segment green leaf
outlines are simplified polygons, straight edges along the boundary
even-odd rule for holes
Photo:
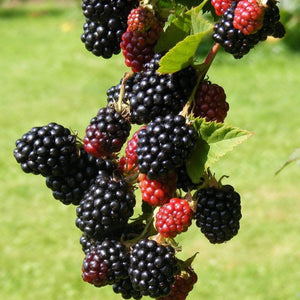
[[[199,136],[205,141],[206,141],[210,148],[207,157],[205,168],[211,167],[218,159],[234,149],[234,147],[240,144],[254,134],[251,132],[234,127],[227,124],[214,122],[206,122],[204,119],[196,118],[193,124]]]
[[[197,6],[203,2],[206,2],[206,0],[176,0],[174,1],[178,4],[181,4],[189,8],[191,8]]]
[[[299,163],[300,161],[300,148],[296,148],[293,152],[289,157],[287,161],[275,172],[275,176],[276,175],[283,170],[286,166],[290,164],[290,163],[297,162]]]
[[[185,14],[183,14],[183,15],[175,17],[172,15],[169,16],[169,21],[171,18],[171,21],[164,32],[162,32],[158,41],[155,47],[155,52],[163,52],[168,50],[173,47],[180,41],[184,39],[189,33],[191,29],[191,20],[189,15]]]
[[[183,40],[179,42],[171,49],[164,55],[160,61],[160,68],[156,71],[162,74],[169,73],[173,73],[178,71],[190,65],[193,60],[193,57],[197,49],[199,44],[203,38],[208,32],[201,32],[203,33],[198,33],[194,35],[189,35]]]
[[[191,22],[192,26],[191,30],[191,34],[194,34],[202,32],[206,32],[212,30],[213,26],[213,24],[209,22],[209,21],[205,19],[200,15],[198,14],[196,10],[193,10],[191,13]]]
[[[186,163],[186,169],[189,176],[193,183],[199,183],[200,179],[203,174],[205,169],[205,165],[209,151],[210,147],[206,141],[204,141],[199,135],[199,137],[196,142],[196,144],[191,156]]]

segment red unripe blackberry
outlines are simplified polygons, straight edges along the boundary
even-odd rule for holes
[[[225,185],[220,188],[215,187],[203,188],[198,190],[195,197],[197,201],[197,208],[194,217],[196,220],[196,225],[200,227],[201,231],[211,243],[222,243],[227,241],[234,237],[238,232],[240,226],[239,222],[242,216],[241,211],[240,195],[236,192],[232,186],[228,185]]]
[[[208,121],[212,121],[223,122],[226,116],[229,109],[229,105],[226,101],[226,95],[223,88],[216,84],[212,84],[207,81],[202,81],[199,85],[195,94],[194,100],[194,104],[192,112],[193,112],[195,117],[199,117],[204,118]]]
[[[164,237],[174,238],[176,235],[186,231],[191,224],[193,213],[187,201],[183,199],[176,198],[172,198],[169,202],[163,205],[159,210],[156,215],[156,220],[155,225],[159,233]]]
[[[143,200],[152,206],[160,206],[168,202],[173,196],[176,190],[177,177],[176,173],[170,173],[167,177],[156,180],[152,180],[147,177],[147,175],[140,173],[138,177],[139,183],[139,187],[141,191]]]
[[[76,226],[82,231],[86,233],[89,237],[99,239],[116,234],[126,225],[129,219],[133,214],[133,209],[135,205],[135,196],[130,185],[123,179],[113,178],[106,173],[108,172],[102,171],[97,177],[94,183],[85,194],[76,210],[77,215],[76,222]]]
[[[153,298],[156,298],[168,295],[171,291],[171,287],[175,280],[175,276],[179,271],[174,249],[170,246],[159,245],[156,241],[147,239],[142,239],[133,246],[130,258],[130,266],[128,270],[129,275],[133,288],[139,291],[144,296],[148,295]]]
[[[104,107],[99,110],[97,116],[91,119],[90,123],[86,129],[86,134],[84,138],[84,147],[85,151],[92,155],[96,157],[107,156],[112,156],[113,153],[120,151],[127,138],[129,135],[131,127],[129,121],[124,118],[121,114],[117,112],[112,108]]]
[[[127,18],[127,30],[130,31],[146,32],[153,24],[157,22],[157,19],[154,14],[149,8],[141,6],[137,7],[139,8],[132,9]]]
[[[254,33],[262,27],[263,25],[264,10],[265,10],[263,6],[259,5],[259,3],[255,0],[240,0],[237,5],[235,9],[233,23],[234,28],[241,30],[242,34],[248,35]]]
[[[139,130],[144,129],[145,129],[145,126],[142,127],[134,133],[130,140],[128,141],[125,149],[125,153],[126,157],[130,158],[132,162],[136,164],[137,162],[137,157],[136,150],[138,146],[137,144],[138,138],[138,134]]]
[[[192,268],[190,267],[189,267],[184,270],[181,274],[175,275],[175,281],[172,287],[171,293],[167,296],[158,298],[157,300],[185,300],[187,297],[189,293],[193,288],[198,279],[196,274]]]
[[[120,44],[120,48],[122,49],[123,54],[125,58],[125,64],[132,69],[133,72],[139,72],[144,69],[144,64],[150,61],[154,55],[154,47],[159,37],[162,30],[162,25],[160,22],[156,22],[146,31],[141,32],[139,31],[132,31],[127,29],[125,33],[122,36],[122,40]]]
[[[128,277],[129,257],[129,253],[124,245],[120,242],[113,240],[106,239],[102,242],[96,243],[91,246],[91,247],[86,253],[85,257],[83,261],[82,270],[82,276],[83,280],[90,283],[97,287],[101,287],[108,284],[112,284],[117,281]]]
[[[127,89],[127,98],[130,103],[130,122],[138,124],[146,124],[153,120],[158,116],[164,116],[171,113],[176,114],[180,112],[188,100],[196,83],[196,72],[191,66],[171,74],[163,74],[161,75],[156,72],[159,66],[159,62],[163,54],[157,54],[145,65],[145,70],[133,76],[132,87],[131,91]]]
[[[45,177],[50,176],[60,176],[68,173],[72,164],[78,159],[78,154],[76,144],[76,137],[71,134],[70,130],[53,122],[41,127],[34,127],[15,142],[16,147],[14,150],[14,156],[16,160],[21,166],[22,170],[26,173],[40,174]]]
[[[215,10],[216,15],[220,16],[231,6],[232,2],[231,0],[211,0],[211,3]]]
[[[145,129],[140,130],[138,134],[138,146],[136,150],[138,157],[138,164],[139,172],[147,175],[151,179],[156,179],[166,177],[170,172],[174,172],[177,168],[185,164],[186,161],[192,152],[197,136],[195,129],[190,125],[186,124],[186,120],[183,116],[170,114],[164,117],[158,117],[153,121],[150,122]]]

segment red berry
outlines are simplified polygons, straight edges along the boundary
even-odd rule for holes
[[[187,201],[183,199],[176,198],[172,198],[169,202],[163,205],[159,210],[156,215],[156,227],[158,232],[164,237],[168,237],[173,238],[178,234],[186,231],[191,224],[193,213]]]
[[[219,16],[223,15],[224,12],[231,6],[232,2],[231,0],[211,0],[211,3],[215,10],[215,13]]]
[[[122,36],[122,42],[120,43],[120,47],[122,51],[125,58],[125,64],[132,69],[133,72],[139,72],[143,70],[145,64],[153,58],[154,54],[154,46],[157,41],[162,30],[162,24],[156,21],[150,29],[144,32],[135,31],[127,30]]]
[[[140,173],[138,177],[139,183],[139,187],[142,193],[142,199],[146,202],[152,206],[160,206],[168,202],[172,197],[176,189],[177,174],[172,173],[168,176],[162,179],[158,180],[152,180],[147,177],[147,175]]]
[[[127,157],[128,156],[124,156],[120,158],[118,166],[118,169],[120,173],[126,175],[133,174],[138,172],[138,168],[135,162],[132,161],[131,158]]]
[[[260,6],[257,0],[243,0],[239,1],[235,9],[234,14],[233,24],[234,28],[240,30],[243,34],[247,35],[252,34],[259,30],[263,25],[264,9],[262,6]]]
[[[137,131],[133,134],[132,138],[127,142],[127,147],[126,145],[125,151],[126,157],[130,158],[131,162],[135,164],[137,163],[137,156],[136,151],[138,144],[137,146],[138,134],[139,130],[144,129],[146,127],[144,126]]]
[[[132,9],[130,13],[127,18],[127,30],[132,31],[146,32],[157,20],[153,13],[149,8],[141,6],[137,7],[139,8]]]
[[[193,269],[189,267],[183,271],[180,275],[175,275],[175,281],[172,287],[171,293],[168,296],[157,298],[157,300],[185,300],[187,297],[189,293],[193,288],[194,285],[197,281],[197,276]]]
[[[226,116],[229,109],[229,105],[226,101],[226,95],[223,88],[216,84],[212,84],[208,81],[204,81],[199,85],[195,94],[194,104],[193,111],[195,117],[205,118],[207,122],[212,121],[223,122]]]

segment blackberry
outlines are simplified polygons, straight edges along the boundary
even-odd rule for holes
[[[188,100],[191,93],[196,83],[196,72],[192,67],[188,67],[180,71],[170,74],[159,75],[156,71],[159,66],[159,61],[162,56],[161,54],[155,54],[154,58],[149,63],[145,65],[145,71],[139,73],[134,76],[132,86],[132,90],[127,92],[129,103],[130,101],[130,122],[138,124],[146,124],[153,120],[158,116],[164,116],[170,113],[176,114],[180,112]]]
[[[76,222],[76,226],[90,237],[92,238],[101,239],[105,237],[113,235],[114,233],[119,234],[120,230],[126,225],[128,220],[133,214],[133,209],[135,205],[135,196],[129,184],[123,179],[114,178],[103,172],[97,176],[95,182],[85,194],[76,210],[77,215]]]
[[[127,29],[122,36],[122,40],[120,44],[120,47],[125,58],[125,64],[132,69],[133,72],[141,72],[144,68],[144,64],[150,61],[154,55],[154,47],[158,39],[163,28],[162,24],[159,22],[154,22],[150,28],[146,31],[141,32],[139,31],[132,31]]]
[[[46,183],[47,187],[51,189],[53,194],[54,198],[60,201],[64,204],[69,205],[69,204],[78,205],[82,199],[85,191],[93,184],[98,173],[99,172],[104,170],[107,171],[114,170],[117,168],[116,164],[112,161],[107,159],[105,160],[101,158],[96,158],[86,153],[84,149],[81,149],[79,159],[74,163],[72,165],[68,174],[64,176],[50,176],[46,178]]]
[[[97,287],[101,287],[108,284],[112,284],[117,281],[124,278],[128,278],[129,257],[129,253],[126,248],[120,241],[106,239],[102,242],[96,243],[92,245],[89,251],[87,252],[83,261],[82,270],[82,276],[83,280],[92,284]]]
[[[196,220],[196,225],[200,227],[201,231],[211,243],[222,243],[227,241],[234,237],[238,232],[240,226],[239,222],[242,216],[241,211],[240,195],[237,193],[231,185],[225,185],[220,188],[214,187],[199,189],[196,194],[197,205],[196,212],[194,216]]]
[[[284,25],[280,22],[277,22],[275,25],[274,31],[272,35],[275,38],[282,38],[284,37],[286,32],[285,29]]]
[[[119,17],[123,21],[127,21],[127,17],[132,9],[136,5],[136,1],[131,2],[126,0],[82,0],[82,9],[84,16],[88,19],[92,21],[98,22],[102,24],[109,21],[113,17]],[[126,31],[126,26],[125,29]]]
[[[188,203],[185,199],[175,198],[171,198],[169,202],[160,207],[160,208],[156,214],[155,218],[156,218],[155,226],[162,237],[173,238],[177,235],[188,230],[192,220],[193,212]]]
[[[130,278],[128,277],[129,278],[119,280],[119,281],[113,284],[113,291],[118,294],[121,294],[122,298],[126,299],[130,299],[132,298],[137,299],[141,299],[142,297],[142,296],[141,292],[134,289],[131,282]]]
[[[90,123],[86,129],[86,134],[84,138],[84,149],[90,154],[96,157],[106,156],[110,156],[114,153],[120,151],[127,138],[129,135],[131,127],[129,121],[124,118],[121,114],[117,112],[112,108],[104,107],[99,110],[97,116],[91,119]]]
[[[267,4],[267,8],[265,10],[263,22],[263,26],[258,32],[260,40],[261,41],[263,41],[267,39],[267,37],[273,35],[275,31],[276,25],[279,22],[280,18],[280,14],[278,6],[277,6],[275,1],[271,0],[268,0]]]
[[[127,17],[133,7],[137,5],[137,1],[117,0],[83,0],[82,7],[83,13],[86,18],[86,22],[83,27],[84,31],[81,37],[82,42],[84,43],[87,50],[92,52],[95,56],[101,56],[106,59],[110,58],[113,54],[117,54],[121,52],[120,45],[122,34],[126,31],[127,25]]]
[[[136,150],[138,157],[138,166],[140,173],[146,174],[151,179],[156,179],[160,177],[166,177],[170,172],[174,172],[176,168],[182,166],[190,155],[194,147],[197,135],[193,127],[185,123],[185,119],[183,116],[170,114],[164,117],[158,117],[147,125],[146,129],[141,129],[138,134],[138,146]]]
[[[72,165],[68,174],[64,176],[50,176],[46,178],[46,183],[47,187],[51,189],[53,194],[54,198],[60,201],[64,204],[69,205],[69,204],[78,205],[83,195],[84,191],[86,191],[92,183],[97,175],[96,158],[88,154],[82,149],[78,160],[74,163]]]
[[[70,167],[78,158],[76,143],[76,137],[71,134],[70,130],[53,122],[41,127],[34,127],[15,142],[16,146],[14,150],[14,156],[16,160],[21,166],[22,170],[26,173],[40,174],[45,177],[53,175],[54,176],[59,176],[69,173]]]
[[[227,115],[229,109],[229,105],[226,101],[226,95],[224,89],[220,86],[216,84],[212,84],[211,82],[205,80],[198,85],[194,98],[194,105],[192,111],[195,117],[205,118],[206,122],[214,121],[219,122],[223,122]]]
[[[171,292],[171,287],[175,280],[175,275],[179,270],[175,256],[175,250],[170,246],[159,245],[156,241],[146,239],[142,239],[134,245],[130,257],[130,266],[128,270],[129,275],[133,288],[139,291],[144,296],[148,295],[153,298],[165,296]]]

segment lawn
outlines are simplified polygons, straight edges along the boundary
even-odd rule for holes
[[[78,6],[42,7],[31,8],[7,10],[0,9],[1,58],[0,63],[0,97],[1,125],[0,180],[1,188],[0,217],[1,241],[0,298],[6,300],[53,299],[122,299],[119,295],[112,294],[111,287],[97,289],[81,280],[81,267],[83,256],[79,242],[80,233],[75,224],[75,207],[65,206],[53,199],[42,177],[22,173],[12,154],[15,140],[34,126],[44,125],[53,121],[76,130],[81,138],[89,121],[106,102],[106,89],[117,84],[126,70],[122,55],[106,60],[94,56],[86,50],[80,40],[84,19]],[[178,239],[184,248],[179,257],[186,258],[198,251],[194,266],[198,276],[198,282],[188,299],[231,300],[242,299],[251,300],[300,299],[300,217],[299,165],[291,165],[275,176],[276,171],[299,144],[300,129],[299,122],[299,81],[300,54],[288,52],[282,42],[270,41],[259,46],[242,60],[235,60],[228,55],[219,54],[208,73],[210,80],[224,87],[230,107],[227,123],[256,133],[250,139],[218,162],[213,169],[217,176],[230,175],[224,182],[233,185],[241,195],[243,215],[239,234],[225,245],[212,245],[203,237],[198,229],[193,227]]]

